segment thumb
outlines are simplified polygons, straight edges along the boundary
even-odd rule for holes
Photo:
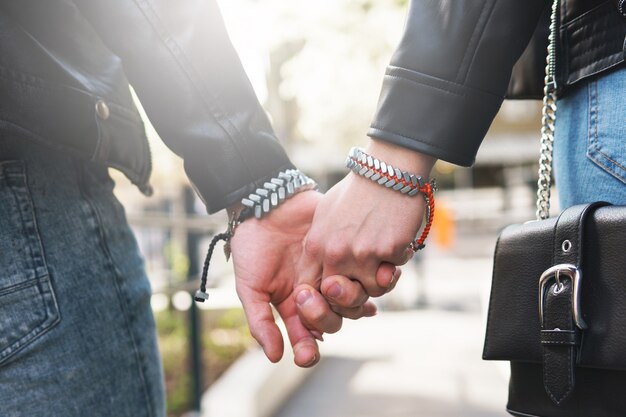
[[[342,317],[335,313],[322,294],[317,290],[307,284],[301,284],[295,287],[292,299],[296,304],[298,317],[305,327],[311,330],[316,330],[321,333],[334,333],[340,330],[342,323]]]

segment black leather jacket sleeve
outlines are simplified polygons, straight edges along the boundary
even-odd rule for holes
[[[386,71],[377,110],[368,135],[460,165],[468,166],[473,163],[477,150],[502,102],[508,86],[512,68],[524,50],[537,25],[541,13],[548,2],[544,0],[416,0],[411,2],[404,34]]]
[[[235,203],[262,184],[264,179],[282,170],[293,166],[276,138],[265,113],[258,101],[229,39],[215,0],[74,0],[77,6],[111,51],[121,58],[128,78],[157,131],[166,144],[183,159],[186,172],[211,213]]]

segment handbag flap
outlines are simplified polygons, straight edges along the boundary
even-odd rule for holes
[[[500,235],[495,250],[492,285],[483,357],[487,360],[504,360],[542,363],[542,349],[540,341],[539,302],[539,278],[545,270],[553,266],[553,251],[557,218],[550,219],[506,227]],[[626,206],[608,206],[598,208],[588,216],[584,228],[584,241],[581,272],[581,311],[588,328],[584,331],[579,356],[579,366],[626,370]]]

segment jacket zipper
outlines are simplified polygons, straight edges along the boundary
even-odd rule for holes
[[[557,90],[556,69],[556,61],[558,37],[558,20],[559,0],[553,0],[550,22],[550,30],[548,52],[548,59],[547,84],[549,92],[554,92]]]

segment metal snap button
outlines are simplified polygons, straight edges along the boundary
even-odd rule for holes
[[[98,117],[103,120],[107,120],[109,118],[110,114],[110,110],[107,104],[102,100],[98,100],[95,106]]]

